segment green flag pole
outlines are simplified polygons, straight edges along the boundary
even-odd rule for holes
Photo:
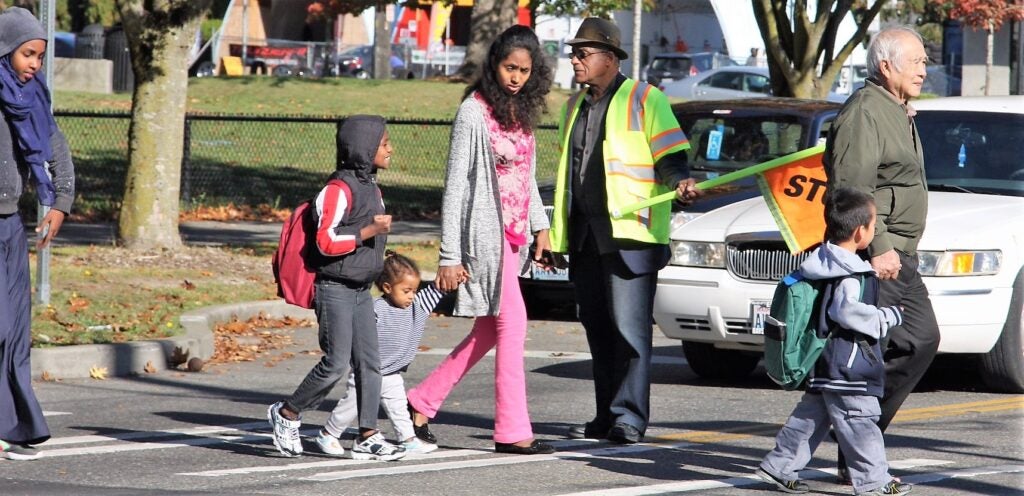
[[[820,145],[806,149],[739,170],[695,184],[696,189],[705,190],[770,170],[823,152],[826,145]],[[672,200],[676,198],[676,192],[673,190],[611,212],[615,219],[650,206]]]

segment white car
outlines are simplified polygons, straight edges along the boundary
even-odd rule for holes
[[[941,332],[940,353],[979,354],[982,374],[987,385],[994,390],[1024,393],[1024,327],[1022,323],[1024,289],[1024,96],[931,99],[913,102],[918,112],[916,119],[923,144],[929,193],[929,207],[926,229],[919,245],[920,272],[928,289]],[[682,340],[687,361],[698,375],[722,379],[747,376],[756,366],[763,350],[763,318],[778,279],[797,268],[803,257],[790,255],[762,198],[752,198],[701,214],[677,213],[673,220],[671,264],[660,272],[654,308],[654,319],[665,336]]]
[[[692,99],[725,99],[762,97],[771,95],[771,88],[769,72],[767,68],[747,66],[730,66],[702,72],[680,80],[660,84],[659,88],[669,97]]]

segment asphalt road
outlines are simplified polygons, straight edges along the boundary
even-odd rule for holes
[[[760,495],[778,493],[749,475],[772,445],[774,436],[801,393],[780,391],[758,371],[746,381],[720,385],[697,379],[686,367],[677,343],[656,334],[656,363],[653,376],[653,423],[643,444],[624,446],[564,439],[566,428],[591,416],[593,403],[585,341],[580,325],[567,319],[531,322],[526,360],[532,421],[538,438],[555,443],[560,452],[550,456],[499,455],[492,451],[493,360],[486,356],[452,393],[432,427],[443,449],[396,462],[362,462],[319,455],[310,439],[302,458],[281,458],[272,446],[265,417],[267,405],[289,394],[316,360],[315,329],[285,330],[295,338],[295,345],[253,362],[208,366],[202,373],[168,372],[123,379],[40,382],[35,385],[53,431],[43,458],[30,462],[0,461],[0,495],[189,495],[464,494],[660,494]],[[895,474],[916,485],[914,495],[1019,494],[1024,484],[1024,396],[991,394],[974,390],[980,382],[968,361],[945,361],[911,397],[887,435],[887,452]],[[431,320],[422,344],[430,348],[417,357],[405,379],[416,385],[468,331],[471,320],[438,317]],[[818,494],[851,494],[850,488],[832,483],[836,446],[828,442],[820,448],[804,477]],[[322,424],[339,393],[335,391],[319,411],[306,412],[304,430],[311,434]]]

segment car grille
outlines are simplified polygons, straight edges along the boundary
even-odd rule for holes
[[[776,282],[799,267],[808,254],[806,251],[797,255],[791,255],[783,240],[748,235],[734,237],[727,240],[726,255],[726,266],[731,275],[743,280],[770,282]]]
[[[675,319],[679,329],[685,331],[698,331],[711,332],[710,321],[706,318],[683,317]],[[730,333],[750,333],[751,329],[750,323],[745,320],[725,320],[726,330]]]

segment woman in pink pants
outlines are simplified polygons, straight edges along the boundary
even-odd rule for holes
[[[535,34],[529,28],[514,25],[494,40],[476,81],[468,87],[453,124],[442,211],[442,233],[437,284],[444,291],[458,290],[454,315],[477,317],[471,332],[421,384],[407,392],[416,435],[429,443],[437,443],[426,422],[434,417],[451,390],[488,351],[496,347],[495,386],[495,451],[504,453],[527,454],[553,453],[555,448],[534,439],[527,407],[524,355],[527,322],[524,302],[518,284],[518,273],[527,252],[531,233],[538,243],[532,259],[546,268],[545,251],[549,250],[548,223],[535,182],[535,142],[532,128],[544,106],[553,73],[546,63]]]

